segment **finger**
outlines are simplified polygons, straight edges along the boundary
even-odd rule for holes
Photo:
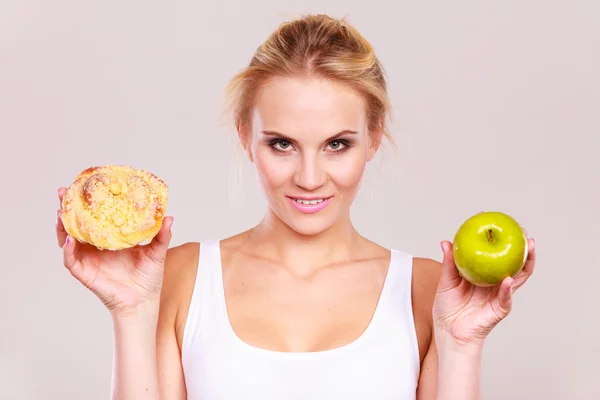
[[[57,217],[55,226],[58,245],[58,246],[62,248],[65,243],[67,237],[67,233],[64,227],[61,216],[62,212],[63,211],[59,209],[58,211],[57,209]]]
[[[525,264],[522,269],[515,277],[515,281],[514,288],[515,290],[522,286],[533,273],[535,266],[536,255],[535,250],[535,239],[528,239],[528,253],[527,258]]]
[[[57,193],[59,201],[59,205],[62,209],[62,200],[64,196],[65,192],[66,194],[67,189],[63,187],[62,187],[58,189]]]
[[[164,217],[161,228],[159,232],[152,241],[157,245],[168,245],[172,236],[171,232],[171,228],[173,223],[173,217]]]
[[[171,228],[174,220],[173,217],[164,217],[161,228],[157,235],[153,239],[149,245],[152,253],[153,258],[157,261],[164,261],[172,236]]]
[[[57,195],[59,202],[59,208],[57,211],[57,215],[56,226],[55,224],[57,238],[58,246],[62,248],[66,241],[67,233],[62,222],[61,216],[62,210],[62,200],[67,189],[61,186],[57,191]]]
[[[531,238],[533,239],[528,239],[528,253],[526,262],[523,268],[523,272],[524,270],[530,276],[533,272],[535,265],[536,254],[535,250],[535,239]]]
[[[501,283],[498,291],[492,300],[491,304],[492,308],[498,317],[500,319],[504,319],[510,312],[512,308],[512,303],[513,287],[514,279],[507,276]]]
[[[442,241],[441,246],[443,254],[442,265],[439,288],[442,291],[451,289],[457,286],[461,283],[462,279],[457,269],[454,261],[452,247],[452,243],[448,241]]]
[[[76,279],[82,281],[83,277],[82,265],[77,260],[75,253],[76,241],[72,237],[67,235],[64,245],[62,246],[63,252],[63,263],[64,265]]]

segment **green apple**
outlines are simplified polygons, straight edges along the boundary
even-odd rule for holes
[[[519,223],[513,217],[501,212],[491,211],[477,214],[467,219],[459,228],[455,235],[452,249],[456,267],[462,277],[474,285],[486,287],[498,284],[507,277],[514,277],[524,267],[528,253],[528,244],[526,235]]]

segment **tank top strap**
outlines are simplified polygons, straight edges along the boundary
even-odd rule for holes
[[[390,264],[380,305],[379,316],[384,324],[398,324],[407,330],[403,333],[413,349],[418,349],[418,342],[414,318],[412,296],[413,260],[413,256],[405,251],[392,249]],[[417,370],[420,363],[418,351],[413,354],[413,364]]]
[[[407,254],[393,249],[390,252],[390,258],[387,271],[376,308],[371,323],[373,325],[379,325],[381,320],[384,324],[392,316],[398,312],[398,308],[402,303],[402,298],[405,298],[405,293],[407,289],[405,283],[407,279],[410,279],[407,265]]]
[[[220,307],[219,301],[220,297],[219,286],[221,275],[220,244],[219,240],[210,240],[201,241],[199,247],[199,257],[194,285],[190,301],[184,330],[182,346],[182,356],[184,360],[188,349],[193,347],[193,341],[200,337],[202,333],[201,328],[207,319],[214,318],[215,308]]]
[[[412,290],[413,260],[412,255],[404,251],[392,249],[389,270],[386,284],[390,285],[389,292],[395,296],[400,296],[405,300],[410,300]]]

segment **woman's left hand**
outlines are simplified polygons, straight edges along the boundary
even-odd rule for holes
[[[512,294],[526,282],[533,272],[535,263],[535,241],[528,238],[528,256],[525,264],[521,271],[513,278],[507,277],[500,284],[490,287],[481,287],[473,285],[461,277],[455,265],[452,252],[452,243],[444,240],[441,244],[444,255],[442,263],[442,270],[433,307],[433,313],[435,329],[440,330],[461,344],[480,345],[495,326],[509,314],[512,308]]]

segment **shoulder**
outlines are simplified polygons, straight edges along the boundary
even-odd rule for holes
[[[413,288],[413,294],[419,301],[432,302],[436,292],[441,273],[442,266],[440,262],[429,258],[415,257],[413,259],[413,280],[412,284]]]
[[[165,274],[180,273],[194,266],[197,262],[199,257],[200,243],[198,242],[188,242],[186,243],[172,247],[168,249],[165,264]]]
[[[195,275],[199,259],[200,243],[196,242],[189,242],[170,248],[167,252],[164,269],[163,288],[163,292],[171,293],[178,290],[182,280],[184,281],[192,275]]]

